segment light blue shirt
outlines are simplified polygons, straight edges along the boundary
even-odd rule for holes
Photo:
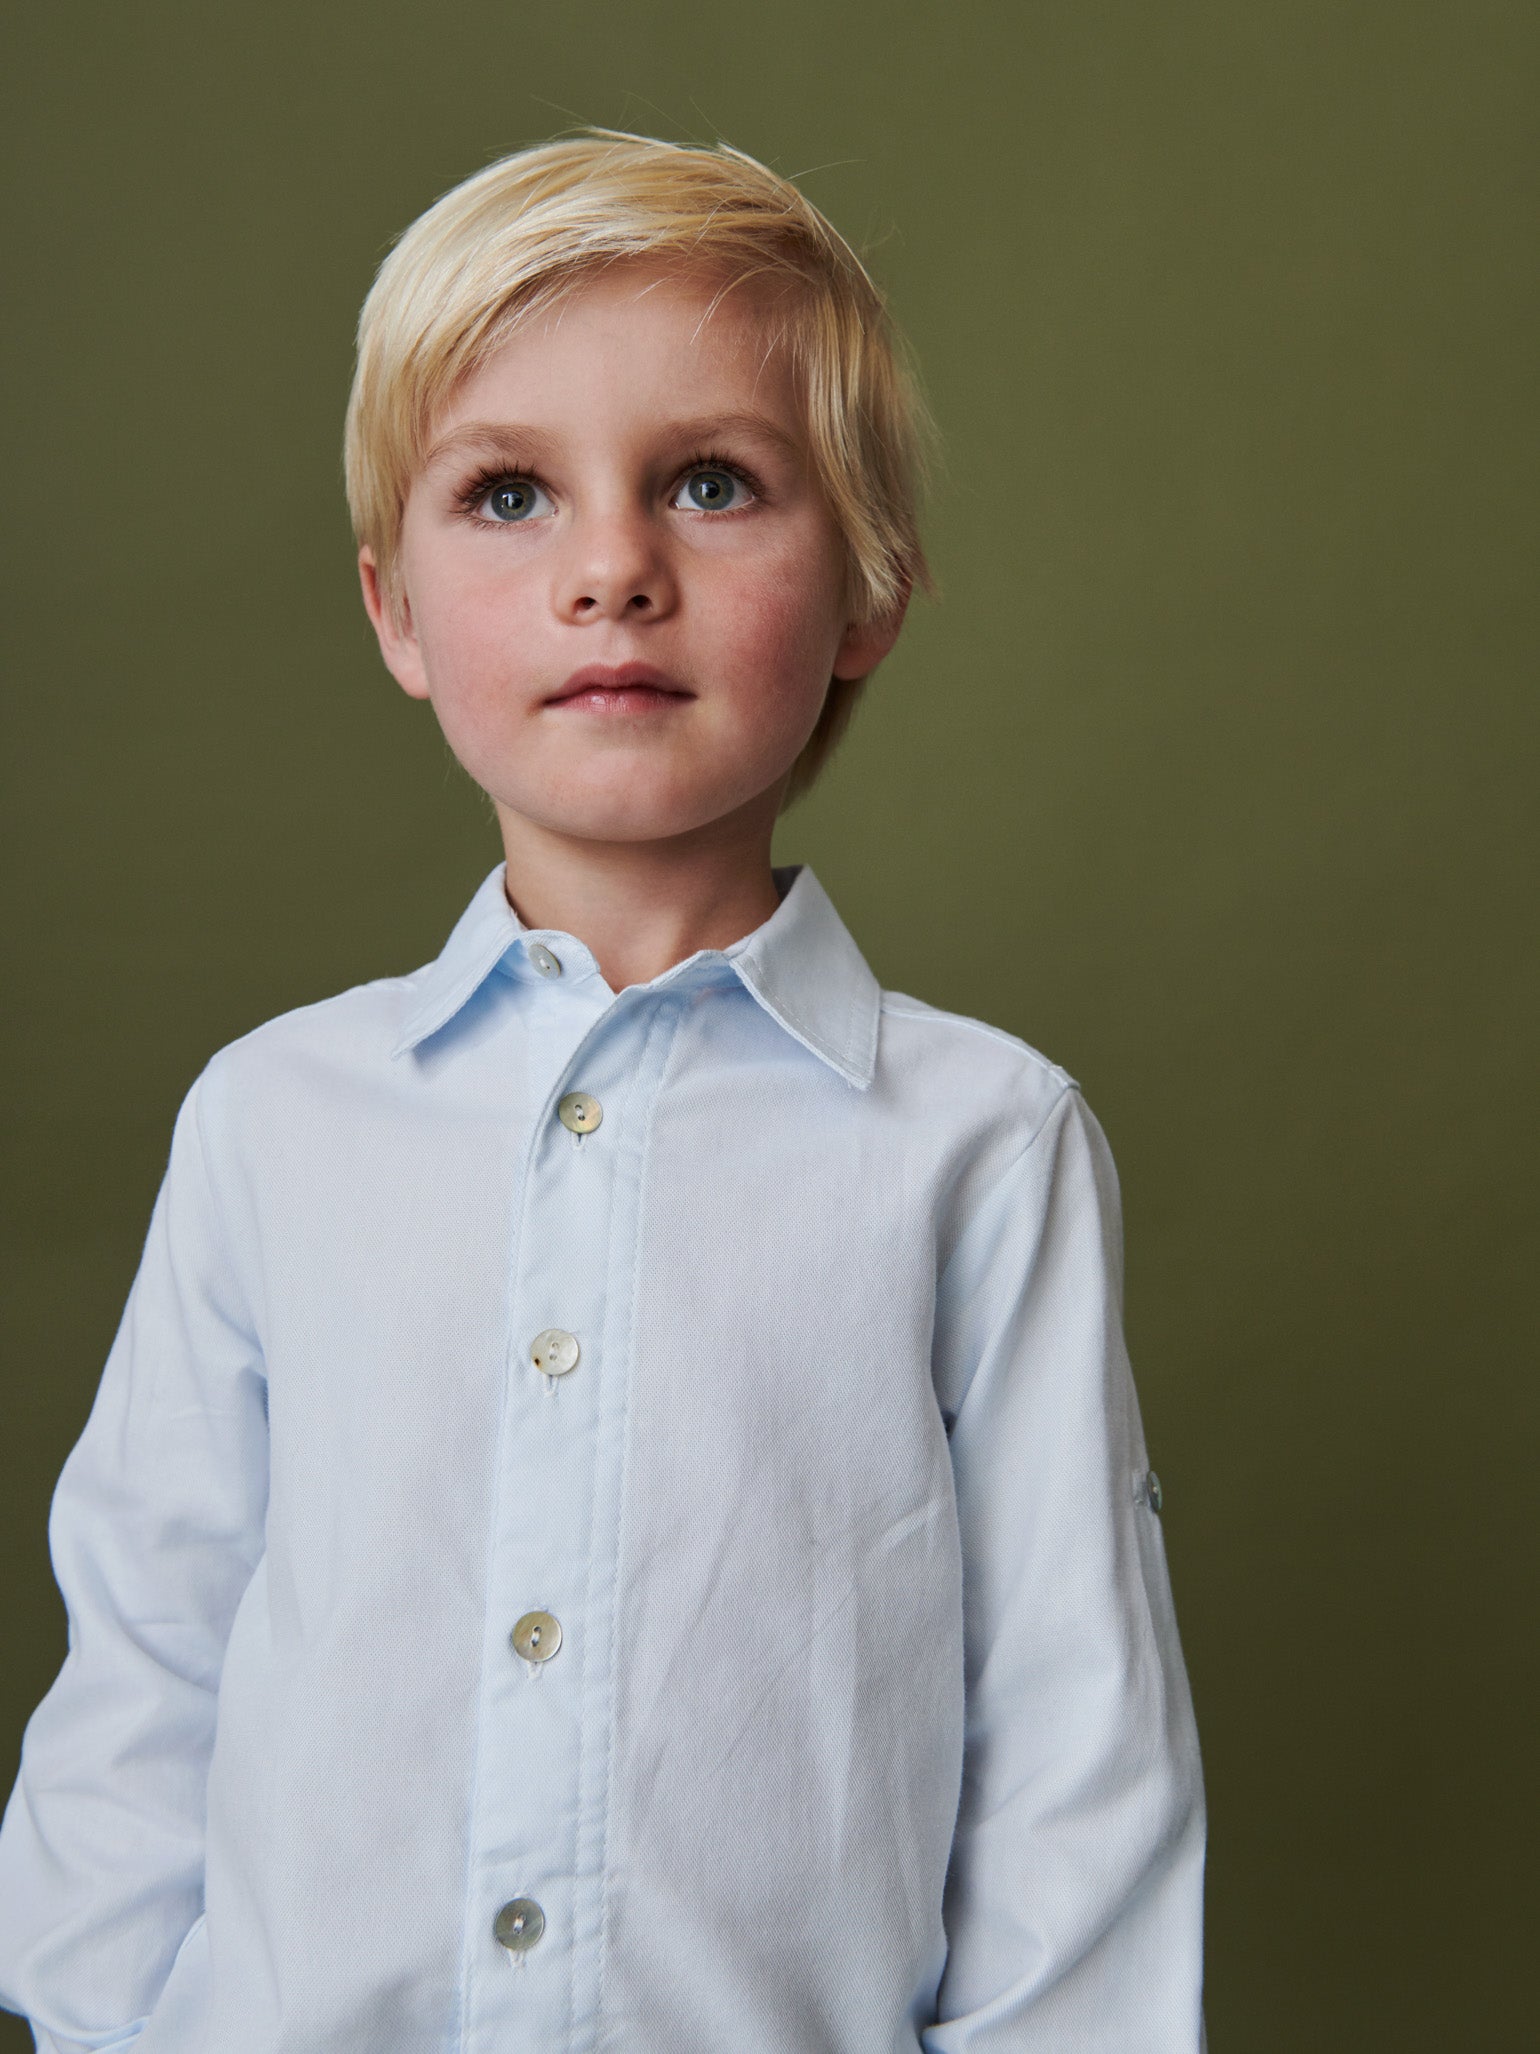
[[[431,965],[283,1014],[216,1053],[182,1102],[138,1272],[88,1422],[59,1479],[49,1537],[71,1629],[64,1668],[30,1723],[0,1842],[0,1998],[30,2017],[41,2049],[234,2054],[1194,2054],[1199,2047],[1203,1806],[1197,1738],[1169,1591],[1161,1521],[1121,1330],[1120,1198],[1108,1146],[1072,1079],[1012,1034],[881,988],[810,867],[777,869],[780,906],[754,933],[615,994],[577,936],[522,926],[497,865]]]

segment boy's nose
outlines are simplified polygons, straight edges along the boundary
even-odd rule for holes
[[[620,515],[584,522],[574,530],[558,588],[557,609],[567,619],[648,617],[668,611],[674,603],[674,580],[658,537],[648,521],[632,516]]]

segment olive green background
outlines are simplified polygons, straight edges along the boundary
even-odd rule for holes
[[[1172,5],[691,4],[120,6],[54,0],[8,30],[5,432],[4,1290],[0,1783],[64,1645],[44,1533],[51,1484],[84,1418],[138,1255],[180,1095],[215,1048],[280,1010],[429,958],[499,849],[480,799],[378,662],[356,595],[338,460],[354,315],[386,242],[437,194],[494,155],[584,121],[742,147],[794,176],[867,256],[914,344],[950,453],[926,528],[944,598],[918,604],[823,784],[781,823],[776,860],[813,863],[885,984],[1019,1032],[1078,1076],[1118,1155],[1128,1231],[1127,1317],[1204,1745],[1211,1805],[1208,2016],[1215,2054],[1520,2049],[1533,2041],[1536,1393],[1531,1162],[1535,1107],[1535,134],[1540,17],[1527,5],[1182,0]]]

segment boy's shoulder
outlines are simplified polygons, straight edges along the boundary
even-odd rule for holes
[[[999,1062],[1039,1082],[1053,1096],[1078,1082],[1070,1073],[1021,1036],[981,1018],[942,1008],[907,993],[883,988],[881,999],[883,1018],[913,1022],[917,1032],[934,1038],[938,1045],[947,1048],[961,1060]]]
[[[219,1046],[208,1059],[198,1083],[207,1091],[233,1090],[244,1098],[267,1081],[311,1075],[335,1083],[344,1073],[364,1079],[373,1071],[387,1071],[399,1031],[419,989],[424,969],[408,973],[376,977],[276,1013]]]
[[[905,992],[883,989],[881,997],[883,1063],[900,1086],[910,1083],[929,1093],[948,1090],[993,1103],[1002,1116],[1011,1113],[1035,1131],[1067,1092],[1079,1092],[1078,1079],[1022,1037],[987,1020],[937,1006]]]

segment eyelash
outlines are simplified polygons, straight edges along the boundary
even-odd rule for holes
[[[485,497],[498,486],[509,483],[531,483],[550,491],[539,473],[530,467],[498,465],[480,467],[455,497],[457,509],[468,518],[487,526],[514,527],[522,524],[517,522],[495,522],[481,518],[477,511]],[[680,469],[676,483],[694,472],[707,469],[723,471],[744,485],[757,501],[764,496],[758,479],[742,465],[718,451],[707,449],[698,452]],[[731,507],[729,513],[745,510]]]

